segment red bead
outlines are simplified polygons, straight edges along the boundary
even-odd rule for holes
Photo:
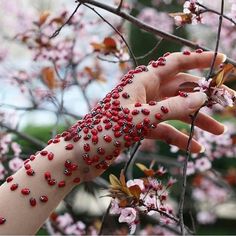
[[[109,155],[104,158],[108,161],[109,161],[113,159],[113,156],[111,155]]]
[[[44,150],[39,153],[43,156],[46,156],[48,153],[48,151]]]
[[[81,138],[81,135],[75,135],[75,137],[73,139],[74,142],[78,142]]]
[[[65,168],[64,173],[66,176],[71,176],[72,175],[72,171],[71,173],[67,168],[66,170]]]
[[[151,63],[152,67],[157,68],[158,66],[158,62],[154,61]]]
[[[97,150],[97,153],[101,155],[104,155],[105,154],[105,150],[101,147],[100,146]]]
[[[81,178],[77,177],[73,179],[73,182],[76,183],[80,183],[80,179]]]
[[[85,143],[83,147],[85,152],[89,152],[90,150],[90,146],[87,142],[86,145]]]
[[[77,170],[78,166],[77,164],[72,163],[70,168],[69,169],[70,171],[74,171]]]
[[[158,61],[164,61],[165,63],[166,59],[165,57],[160,57],[159,56]]]
[[[112,140],[112,138],[110,136],[106,135],[104,135],[103,138],[106,142],[110,143]]]
[[[113,156],[116,157],[118,157],[120,153],[120,149],[115,149],[113,152]]]
[[[135,107],[141,107],[143,105],[139,102],[136,102],[135,105]]]
[[[144,124],[140,123],[136,125],[136,129],[138,129],[138,130],[143,128],[143,125]]]
[[[72,150],[74,146],[72,145],[74,144],[67,144],[65,147],[66,150]]]
[[[6,221],[7,220],[3,217],[0,217],[0,225],[4,224]]]
[[[109,130],[112,126],[112,124],[110,123],[107,124],[103,127],[107,130]]]
[[[158,61],[157,64],[158,62],[158,66],[165,66],[166,62],[164,61]]]
[[[91,136],[90,134],[86,134],[83,138],[85,139],[83,140],[88,140],[92,137]]]
[[[131,141],[131,137],[129,135],[125,135],[124,138],[125,141]]]
[[[21,191],[22,194],[25,195],[29,195],[30,194],[30,190],[27,188],[23,188]]]
[[[64,180],[62,182],[61,180],[58,184],[59,189],[60,188],[65,186],[66,184]]]
[[[120,131],[115,131],[114,134],[115,137],[118,138],[122,136],[122,132]]]
[[[131,96],[126,92],[124,92],[122,95],[123,98],[127,99]]]
[[[132,110],[131,114],[134,115],[136,115],[140,113],[140,111],[136,109]]]
[[[150,123],[150,119],[146,117],[146,118],[143,119],[143,123],[146,125]]]
[[[93,136],[92,138],[92,142],[93,144],[97,144],[98,142],[98,136]]]
[[[180,91],[178,92],[179,96],[184,97],[188,97],[188,94],[185,92]]]
[[[44,175],[45,179],[47,180],[51,179],[51,175],[50,172],[45,172]]]
[[[161,106],[161,111],[164,113],[168,113],[169,111],[167,107]]]
[[[55,139],[51,142],[55,144],[60,142],[60,139]]]
[[[56,180],[54,179],[49,179],[48,182],[49,185],[52,186],[56,184]]]
[[[186,50],[184,50],[183,53],[185,55],[190,55],[192,53],[190,51]]]
[[[48,140],[47,144],[49,145],[54,141],[51,139],[49,140]]]
[[[8,183],[12,181],[13,179],[12,175],[11,177],[10,175],[8,178],[7,176],[6,182]]]
[[[95,129],[92,129],[91,131],[92,135],[97,135],[98,133],[99,132]]]
[[[120,101],[118,100],[114,100],[112,103],[113,106],[119,106],[120,105]]]
[[[117,147],[121,147],[121,142],[119,141],[114,141],[114,146]]]
[[[151,106],[153,106],[157,104],[157,102],[155,101],[149,101],[148,105],[149,104]]]
[[[33,155],[31,155],[29,159],[32,161],[37,157]]]
[[[117,99],[121,96],[117,93],[114,93],[112,96],[113,99]]]
[[[30,205],[34,207],[35,205],[36,207],[36,199],[34,198],[30,198],[29,203],[30,201]]]
[[[26,164],[25,166],[24,164],[25,169],[27,170],[31,169],[31,165],[30,164]]]
[[[83,131],[86,135],[89,131],[89,130],[86,126],[83,130]]]
[[[27,175],[29,176],[33,176],[35,173],[33,169],[28,169],[26,172]]]
[[[99,159],[99,156],[96,155],[92,157],[92,162],[94,162],[94,163],[99,161],[100,157]]]
[[[168,57],[171,53],[170,52],[166,52],[163,56],[164,57]]]
[[[47,157],[48,157],[48,160],[53,160],[54,156],[55,155],[51,152],[50,152]]]
[[[48,197],[44,195],[42,196],[40,196],[40,201],[45,203],[46,202],[48,201]]]
[[[142,109],[141,112],[145,115],[149,115],[150,113],[151,112],[147,109]]]
[[[131,111],[127,108],[124,108],[123,111],[125,114],[129,114],[130,112]]]
[[[155,117],[157,120],[161,120],[162,119],[162,115],[160,113],[156,113],[155,116]]]
[[[24,161],[24,165],[28,163],[30,160],[31,159],[27,159]]]
[[[65,167],[67,168],[71,168],[72,162],[70,160],[66,160],[64,164]]]
[[[103,129],[101,125],[98,125],[97,128],[97,129],[100,133]]]
[[[12,184],[10,188],[11,191],[13,191],[17,189],[18,188],[18,184]]]
[[[203,53],[203,50],[199,48],[200,49],[196,49],[195,52],[201,54],[199,53]]]

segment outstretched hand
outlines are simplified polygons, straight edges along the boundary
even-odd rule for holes
[[[179,120],[187,123],[191,123],[190,115],[199,109],[208,99],[206,94],[202,92],[179,92],[181,83],[190,82],[198,83],[201,78],[182,72],[187,70],[194,69],[206,68],[210,67],[214,52],[198,52],[188,53],[173,53],[160,58],[156,61],[150,62],[148,66],[140,66],[124,75],[120,83],[88,114],[80,121],[69,130],[69,141],[72,136],[75,141],[82,140],[76,148],[76,155],[81,154],[79,158],[79,170],[83,173],[82,180],[89,180],[102,173],[112,162],[124,148],[129,147],[136,142],[144,138],[155,139],[159,139],[176,146],[181,149],[185,149],[188,141],[188,136],[170,125],[164,122],[168,120]],[[217,135],[223,133],[225,128],[222,124],[207,115],[200,112],[196,120],[195,125],[202,129]],[[193,138],[190,147],[190,151],[197,153],[203,151],[203,147]],[[215,66],[220,65],[225,59],[224,54],[218,54],[216,59]],[[233,97],[233,91],[229,89]]]

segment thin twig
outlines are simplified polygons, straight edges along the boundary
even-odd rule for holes
[[[190,147],[191,142],[194,134],[194,127],[195,121],[200,110],[201,109],[197,110],[191,118],[192,118],[191,127],[190,132],[186,149],[186,156],[183,167],[183,181],[182,186],[180,199],[179,204],[179,222],[181,230],[182,235],[185,235],[185,231],[184,230],[185,227],[184,222],[183,210],[184,206],[185,196],[187,184],[187,168],[188,162],[191,156]]]
[[[77,11],[81,5],[81,3],[79,3],[73,12],[68,19],[69,20],[65,20],[67,21],[61,25],[49,38],[51,39],[57,36],[60,32],[64,26],[68,24],[76,13]]]
[[[46,145],[45,143],[40,140],[36,139],[36,138],[29,135],[23,133],[6,125],[7,124],[0,123],[0,127],[2,127],[6,129],[8,131],[15,134],[20,137],[29,142],[33,144],[39,148],[40,148],[40,149],[45,147]]]
[[[126,40],[119,30],[117,29],[108,21],[97,11],[92,7],[88,6],[90,5],[84,4],[84,5],[93,11],[105,22],[119,35],[125,44],[128,49],[129,52],[131,57],[132,57],[133,61],[135,66],[138,66],[138,64],[135,58],[135,56],[131,48]]]
[[[162,39],[158,40],[154,47],[149,51],[143,55],[141,56],[136,57],[135,56],[136,60],[144,59],[153,53],[158,47],[163,40],[163,38],[160,38]],[[123,60],[112,60],[105,58],[102,57],[98,55],[97,57],[99,60],[106,61],[112,63],[120,63],[129,62],[130,60],[131,59]]]
[[[206,47],[205,47],[191,41],[177,36],[163,31],[153,27],[147,24],[133,16],[121,10],[118,13],[116,8],[109,5],[104,4],[104,3],[93,0],[77,0],[77,2],[86,3],[87,3],[100,8],[108,11],[109,12],[119,16],[135,25],[141,29],[154,34],[157,35],[162,38],[176,43],[179,44],[187,46],[193,49],[197,49],[199,48],[205,50],[203,51],[207,51],[212,50]],[[236,61],[230,58],[227,58],[227,62],[232,64],[236,66]]]
[[[139,142],[135,144],[133,150],[133,152],[131,153],[129,158],[125,165],[124,170],[124,171],[125,176],[131,163],[133,159],[134,158],[136,153],[141,145],[141,142]]]
[[[220,16],[221,14],[221,13],[213,9],[207,7],[198,2],[196,2],[196,4],[204,9],[204,10],[199,12],[202,14],[203,13],[210,12],[216,14]],[[236,22],[231,18],[228,16],[224,14],[222,15],[223,17],[224,18],[236,26]]]
[[[120,0],[120,2],[117,8],[118,13],[121,9],[123,4],[123,0]]]
[[[224,0],[221,0],[221,12],[219,18],[219,22],[217,36],[216,44],[214,53],[214,57],[212,61],[211,65],[207,78],[208,81],[212,75],[214,68],[215,63],[218,52],[220,39],[221,31],[222,26],[223,16],[222,16],[224,12]]]
[[[194,132],[195,121],[199,112],[201,108],[200,109],[196,111],[194,115],[190,118],[192,118],[190,133],[186,149],[186,158],[184,162],[183,171],[183,185],[182,185],[180,201],[179,206],[179,214],[181,231],[182,235],[185,235],[184,227],[184,219],[183,212],[185,197],[186,190],[187,184],[187,168],[188,162],[191,156],[190,148],[190,144],[192,140]],[[213,71],[217,55],[219,46],[221,30],[223,17],[224,7],[224,0],[221,0],[221,14],[219,18],[219,21],[218,30],[216,43],[214,56],[212,61],[210,70],[208,75],[208,79],[209,79]]]

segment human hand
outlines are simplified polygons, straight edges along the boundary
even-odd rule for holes
[[[207,100],[206,94],[199,92],[181,93],[177,95],[181,84],[185,82],[197,82],[202,78],[180,72],[197,68],[206,68],[210,67],[214,52],[194,52],[189,55],[182,53],[173,53],[165,57],[162,57],[146,66],[141,66],[124,75],[120,83],[88,114],[80,121],[70,129],[68,134],[65,138],[66,141],[73,140],[75,142],[79,141],[75,148],[76,155],[79,160],[79,172],[82,180],[90,180],[103,172],[120,153],[123,148],[128,147],[144,138],[159,139],[183,149],[187,147],[188,136],[169,125],[163,122],[169,120],[180,120],[187,123],[191,122],[190,114],[192,114],[200,108]],[[217,135],[224,132],[224,126],[212,118],[200,112],[196,120],[195,125],[202,129]],[[202,147],[196,140],[192,139],[190,151],[197,153],[202,151]],[[215,65],[221,64],[226,57],[222,54],[218,54]]]

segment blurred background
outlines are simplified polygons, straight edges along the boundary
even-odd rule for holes
[[[53,34],[69,19],[77,4],[73,1],[61,1],[39,0],[31,1],[21,0],[13,1],[1,0],[0,5],[0,81],[1,85],[0,96],[0,158],[0,180],[3,181],[9,174],[13,173],[22,166],[24,160],[31,154],[42,148],[49,139],[67,128],[84,115],[118,82],[121,76],[135,66],[123,40],[105,21],[85,6],[81,6],[73,17],[54,38]],[[205,234],[217,235],[236,234],[236,209],[235,192],[236,188],[235,107],[224,109],[219,106],[204,111],[221,121],[228,127],[228,131],[223,135],[216,137],[197,129],[195,135],[207,150],[199,156],[193,156],[188,167],[188,184],[185,208],[185,218],[187,225],[196,228],[197,235]],[[124,166],[128,153],[126,152],[119,156],[115,164],[101,177],[91,183],[81,185],[66,197],[37,234],[97,234],[102,218],[110,202],[110,197],[102,197],[107,195],[108,177],[110,173],[118,175]],[[218,16],[207,11],[203,13],[201,23],[176,26],[174,17],[170,13],[182,14],[185,1],[169,0],[138,0],[136,1],[124,1],[123,10],[149,25],[161,30],[190,40],[211,49],[215,48],[218,20]],[[139,64],[146,64],[167,52],[173,52],[190,49],[183,45],[162,39],[157,35],[149,33],[102,9],[95,8],[107,21],[120,31],[129,44]],[[170,192],[170,203],[177,212],[181,182],[180,169],[185,153],[160,141],[144,140],[134,160],[149,165],[154,159],[156,166],[163,166],[169,173],[160,178],[164,180],[173,175],[178,181]],[[219,49],[229,57],[236,60],[235,40],[236,40],[235,25],[224,19]],[[163,229],[157,221],[158,216],[150,217],[143,215],[141,219],[141,224],[137,234],[173,235],[173,232]],[[119,224],[116,217],[110,217],[108,222],[104,222],[105,233],[114,232],[121,235],[128,233],[127,225]],[[236,19],[233,1],[226,1],[225,14],[231,19]],[[207,9],[219,11],[221,0],[203,2]],[[130,178],[140,178],[141,172],[133,164],[126,175]],[[226,79],[226,84],[235,89],[235,75],[234,70]],[[176,121],[169,122],[184,132],[190,131],[187,125]],[[118,6],[119,1],[105,0],[101,3]],[[207,71],[191,71],[191,73],[203,76]]]

